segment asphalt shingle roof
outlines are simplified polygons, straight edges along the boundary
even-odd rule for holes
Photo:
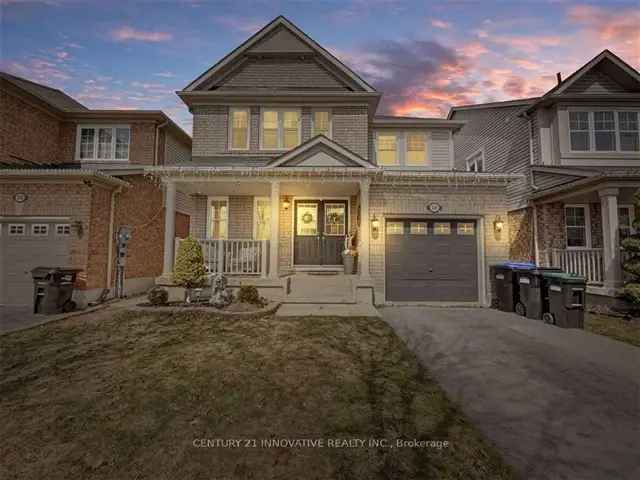
[[[36,83],[26,79],[9,74],[5,72],[0,72],[0,77],[33,95],[57,109],[65,112],[82,111],[89,110],[85,106],[75,100],[71,97],[60,90]]]

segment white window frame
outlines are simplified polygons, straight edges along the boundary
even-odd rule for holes
[[[616,134],[616,138],[618,150],[622,153],[636,153],[640,154],[640,150],[621,150],[621,133],[624,133],[620,126],[619,117],[620,113],[635,113],[638,126],[638,130],[636,130],[638,137],[638,142],[640,146],[640,111],[630,110],[615,110]],[[625,133],[632,133],[634,130],[624,130]]]
[[[55,228],[54,233],[56,237],[70,236],[71,234],[71,225],[67,223],[65,224],[55,224]],[[63,231],[67,228],[68,228],[68,234]],[[63,232],[58,232],[60,228],[62,228]]]
[[[31,224],[31,236],[40,237],[44,237],[49,236],[49,224],[37,223],[33,223],[35,224]],[[44,228],[44,232],[36,232],[36,228],[41,229],[39,228]]]
[[[419,130],[414,131],[409,131],[403,132],[404,136],[404,157],[401,157],[401,165],[406,168],[416,169],[429,167],[431,163],[431,160],[429,156],[429,136],[426,132]],[[420,165],[408,165],[409,141],[409,135],[418,135],[422,136],[424,144],[424,163]]]
[[[271,151],[287,151],[297,147],[302,143],[302,108],[272,107],[261,107],[260,112],[259,139],[259,146],[260,150]],[[275,111],[278,115],[278,148],[265,148],[263,145],[263,135],[264,113],[266,111]],[[294,111],[298,113],[298,142],[296,146],[292,147],[284,147],[284,117],[283,112]]]
[[[318,135],[315,132],[315,112],[328,112],[329,127],[328,138],[333,139],[333,113],[331,108],[313,108],[311,111],[311,131],[312,137]]]
[[[395,131],[375,131],[375,145],[376,165],[380,167],[387,168],[400,167],[402,166],[401,157],[401,137],[399,132]],[[383,164],[379,163],[378,147],[379,143],[379,136],[395,136],[396,142],[396,162],[393,164]]]
[[[205,235],[206,239],[213,240],[228,240],[229,234],[229,221],[230,217],[229,198],[228,196],[208,196],[207,199],[206,222],[207,220]],[[226,224],[226,238],[214,239],[211,236],[211,201],[222,201],[226,202],[227,209]]]
[[[590,204],[564,204],[564,218],[565,240],[565,248],[568,250],[584,250],[592,248],[591,227],[590,216]],[[585,246],[568,246],[568,240],[567,229],[568,227],[566,219],[567,218],[566,213],[566,208],[583,208],[585,213]]]
[[[76,147],[75,160],[81,162],[117,162],[122,163],[129,162],[131,154],[132,139],[131,128],[130,124],[78,124],[76,131]],[[110,127],[112,131],[112,138],[111,153],[109,158],[98,158],[98,149],[99,137],[98,133],[99,129],[105,129]],[[116,133],[117,129],[127,129],[129,132],[129,140],[126,159],[115,159],[116,145]],[[81,144],[81,134],[83,129],[94,129],[93,150],[93,158],[81,158],[80,146]]]
[[[566,122],[566,130],[567,152],[570,154],[579,155],[590,154],[588,155],[599,154],[603,155],[614,154],[636,155],[640,154],[640,150],[621,150],[619,119],[619,112],[635,112],[638,116],[639,124],[640,122],[640,109],[632,108],[610,108],[602,107],[598,108],[590,107],[570,107],[567,109]],[[615,140],[616,144],[614,150],[596,150],[595,143],[595,131],[594,112],[614,112],[615,134]],[[589,142],[589,150],[573,150],[571,143],[570,112],[588,112]],[[640,127],[638,133],[638,141],[640,146]]]
[[[264,202],[269,204],[270,215],[273,215],[273,209],[271,203],[271,198],[267,196],[255,196],[253,204],[253,230],[252,235],[254,240],[258,240],[257,236],[258,228],[258,218],[257,214],[258,210],[258,202]],[[271,223],[269,226],[269,230],[271,230]],[[271,238],[267,238],[268,241]]]
[[[389,130],[385,129],[375,130],[374,139],[374,153],[376,165],[383,168],[409,170],[423,170],[432,168],[431,141],[430,131],[423,129],[407,129],[400,130],[398,129]],[[423,136],[425,147],[425,163],[421,165],[407,165],[408,147],[408,134],[419,134]],[[379,164],[378,148],[380,136],[395,136],[396,140],[396,163],[387,165]]]
[[[250,149],[251,139],[251,109],[248,107],[230,107],[228,114],[228,146],[230,151],[246,151]],[[247,140],[245,148],[233,148],[233,113],[237,111],[243,111],[247,113]]]
[[[27,231],[26,224],[22,223],[21,224],[13,223],[9,223],[7,229],[8,236],[27,236]],[[12,233],[11,231],[12,227],[19,227],[23,230],[22,231],[21,233]]]
[[[481,173],[486,171],[485,152],[484,148],[482,148],[477,150],[465,158],[465,162],[466,166],[466,171],[471,172]],[[480,170],[477,169],[478,159],[480,159],[482,163],[482,169]],[[470,170],[473,165],[475,168],[474,170]]]

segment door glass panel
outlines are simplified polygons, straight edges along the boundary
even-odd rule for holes
[[[426,222],[411,222],[410,225],[410,234],[415,235],[426,235],[427,233],[427,226]]]
[[[472,223],[458,223],[457,226],[457,234],[460,235],[473,235],[474,233],[474,224]]]
[[[327,235],[345,235],[346,227],[346,209],[344,204],[330,203],[326,203],[324,212],[325,216],[325,222],[324,233]]]
[[[318,220],[317,216],[318,212],[318,205],[314,203],[298,203],[296,210],[296,235],[301,236],[312,236],[318,234]]]
[[[437,222],[435,223],[434,224],[434,234],[437,235],[447,235],[451,234],[451,227],[450,223],[443,223]]]
[[[386,227],[386,231],[388,235],[402,235],[404,232],[404,223],[402,222],[387,222]]]

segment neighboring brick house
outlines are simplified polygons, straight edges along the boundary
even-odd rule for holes
[[[133,231],[125,274],[125,290],[130,293],[148,288],[162,271],[164,224],[163,192],[156,181],[144,175],[144,166],[190,163],[191,138],[160,111],[124,111],[90,110],[60,91],[4,73],[0,73],[0,171],[0,304],[31,304],[32,282],[29,270],[38,265],[75,267],[81,269],[78,285],[80,303],[92,300],[105,288],[113,289],[115,279],[115,255],[114,236],[121,226],[130,226]],[[184,198],[176,212],[177,235],[185,236],[189,228],[191,203]]]
[[[541,264],[560,266],[566,270],[586,276],[589,282],[589,292],[596,295],[617,296],[622,283],[620,239],[633,232],[632,222],[634,218],[633,197],[640,187],[640,73],[611,52],[606,49],[541,97],[452,108],[448,118],[468,122],[454,137],[456,164],[459,169],[473,168],[475,159],[482,158],[483,170],[489,172],[517,172],[526,175],[522,181],[513,183],[509,188],[510,257],[519,260],[534,260]]]
[[[161,281],[171,284],[176,224],[173,210],[181,203],[180,193],[187,195],[194,206],[190,230],[203,246],[207,270],[227,273],[234,285],[244,282],[256,283],[264,294],[288,301],[300,285],[310,280],[320,286],[327,274],[343,271],[343,253],[346,236],[353,233],[358,255],[357,275],[347,278],[345,297],[374,303],[437,302],[487,304],[489,298],[488,265],[508,258],[508,186],[522,177],[518,174],[461,172],[454,170],[453,133],[465,124],[456,120],[397,117],[375,114],[382,94],[282,16],[278,17],[177,93],[193,114],[193,159],[190,167],[156,166],[145,169],[165,183],[167,204],[165,224],[164,272]],[[315,303],[322,300],[322,288],[312,288]],[[344,277],[334,276],[332,282],[337,285]]]

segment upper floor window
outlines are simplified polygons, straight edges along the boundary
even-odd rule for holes
[[[78,127],[76,155],[77,159],[85,161],[92,160],[97,160],[101,161],[108,160],[127,161],[129,158],[130,136],[130,130],[129,126],[116,126],[102,125],[90,126],[80,125]]]
[[[467,171],[474,172],[484,172],[484,153],[481,149],[468,157],[466,161],[466,165]]]
[[[287,150],[295,147],[300,144],[301,139],[300,120],[300,111],[296,109],[262,109],[261,136],[261,148],[267,150]]]
[[[638,120],[639,112],[635,111],[624,111],[603,110],[599,111],[569,111],[569,130],[571,151],[578,152],[633,152],[640,151],[640,133]]]
[[[383,166],[389,166],[398,165],[399,163],[398,159],[397,138],[395,134],[379,134],[377,137],[377,164]]]
[[[407,133],[406,138],[406,166],[425,166],[427,162],[426,137],[424,133]]]
[[[323,135],[331,139],[331,112],[328,110],[314,110],[312,118],[312,136]]]
[[[231,127],[230,140],[230,145],[232,150],[245,150],[249,149],[249,123],[250,113],[248,108],[232,108],[230,111],[230,123]]]

